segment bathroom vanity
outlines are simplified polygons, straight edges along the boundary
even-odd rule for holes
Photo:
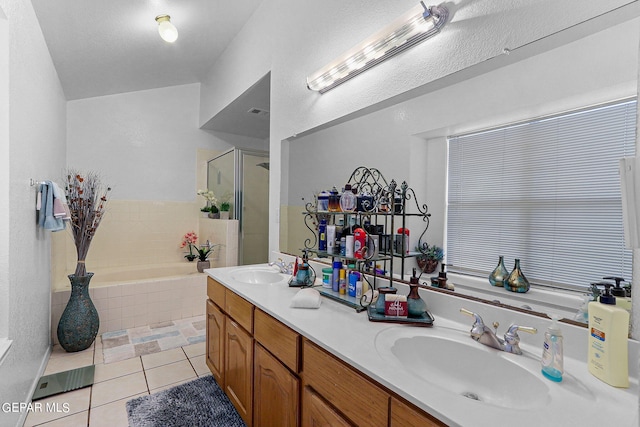
[[[419,291],[436,319],[432,328],[369,322],[367,315],[325,298],[319,309],[290,308],[291,300],[299,289],[287,286],[288,277],[267,264],[207,270],[207,365],[248,426],[275,425],[292,426],[331,425],[394,426],[495,425],[516,423],[521,426],[562,425],[568,424],[638,426],[638,343],[630,340],[631,386],[628,390],[608,386],[589,374],[585,363],[587,335],[585,328],[562,324],[565,341],[565,376],[561,384],[546,380],[539,371],[543,334],[521,336],[522,355],[511,354],[481,345],[469,337],[471,321],[458,310],[463,307],[482,315],[486,322],[499,321],[501,334],[511,322],[544,330],[549,320],[423,289]],[[394,283],[404,295],[409,291],[402,283]]]

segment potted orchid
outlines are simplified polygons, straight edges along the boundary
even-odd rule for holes
[[[204,197],[207,202],[206,206],[201,209],[202,212],[207,212],[209,218],[219,218],[219,210],[217,206],[216,206],[218,202],[216,197],[213,191],[206,189],[208,190],[198,190],[197,194]]]
[[[185,257],[190,263],[198,257],[197,270],[202,273],[205,268],[210,268],[210,262],[208,258],[213,251],[214,246],[207,240],[206,244],[202,244],[199,248],[196,243],[197,243],[198,236],[193,231],[185,234],[180,247],[183,248],[188,247],[189,253]]]
[[[188,247],[189,253],[184,256],[189,262],[193,262],[192,261],[199,256],[193,253],[193,249],[196,248],[195,245],[197,241],[198,236],[192,231],[185,234],[180,245],[180,248]]]

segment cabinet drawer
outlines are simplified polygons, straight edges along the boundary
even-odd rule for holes
[[[375,426],[386,427],[388,423],[389,400],[390,396],[355,370],[309,341],[304,338],[303,343],[303,377],[305,385],[310,386],[353,422],[363,426]]]
[[[225,292],[226,288],[221,284],[215,280],[208,276],[207,281],[207,294],[210,299],[217,305],[222,309],[225,309]]]
[[[419,426],[422,427],[446,427],[446,424],[439,421],[422,411],[399,400],[392,396],[391,403],[391,427]]]
[[[225,310],[228,315],[247,331],[251,334],[253,333],[253,305],[236,294],[226,289],[225,296]]]
[[[295,373],[299,372],[299,345],[300,335],[269,315],[256,308],[254,315],[254,338],[259,342],[282,362],[286,366]]]
[[[303,393],[303,404],[302,427],[317,427],[321,426],[342,427],[351,427],[350,423],[339,415],[336,411],[319,396],[306,386]]]

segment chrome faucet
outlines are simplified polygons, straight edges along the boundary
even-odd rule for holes
[[[470,332],[470,336],[476,341],[493,348],[511,353],[520,355],[522,352],[519,346],[520,339],[517,332],[521,331],[533,334],[537,333],[537,329],[533,327],[525,327],[511,324],[504,336],[503,340],[496,335],[499,324],[496,322],[493,323],[494,331],[485,325],[481,317],[477,314],[463,308],[459,311],[466,315],[473,317],[475,320]]]
[[[293,274],[294,267],[294,263],[292,261],[288,264],[287,264],[280,258],[279,257],[277,261],[269,262],[268,266],[276,266],[280,269],[280,273],[291,275]]]

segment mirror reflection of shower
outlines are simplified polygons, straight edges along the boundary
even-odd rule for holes
[[[268,261],[268,247],[269,161],[268,152],[247,150],[234,148],[209,161],[208,166],[208,188],[213,191],[216,195],[233,194],[231,201],[230,218],[239,220],[238,265],[263,263]]]

